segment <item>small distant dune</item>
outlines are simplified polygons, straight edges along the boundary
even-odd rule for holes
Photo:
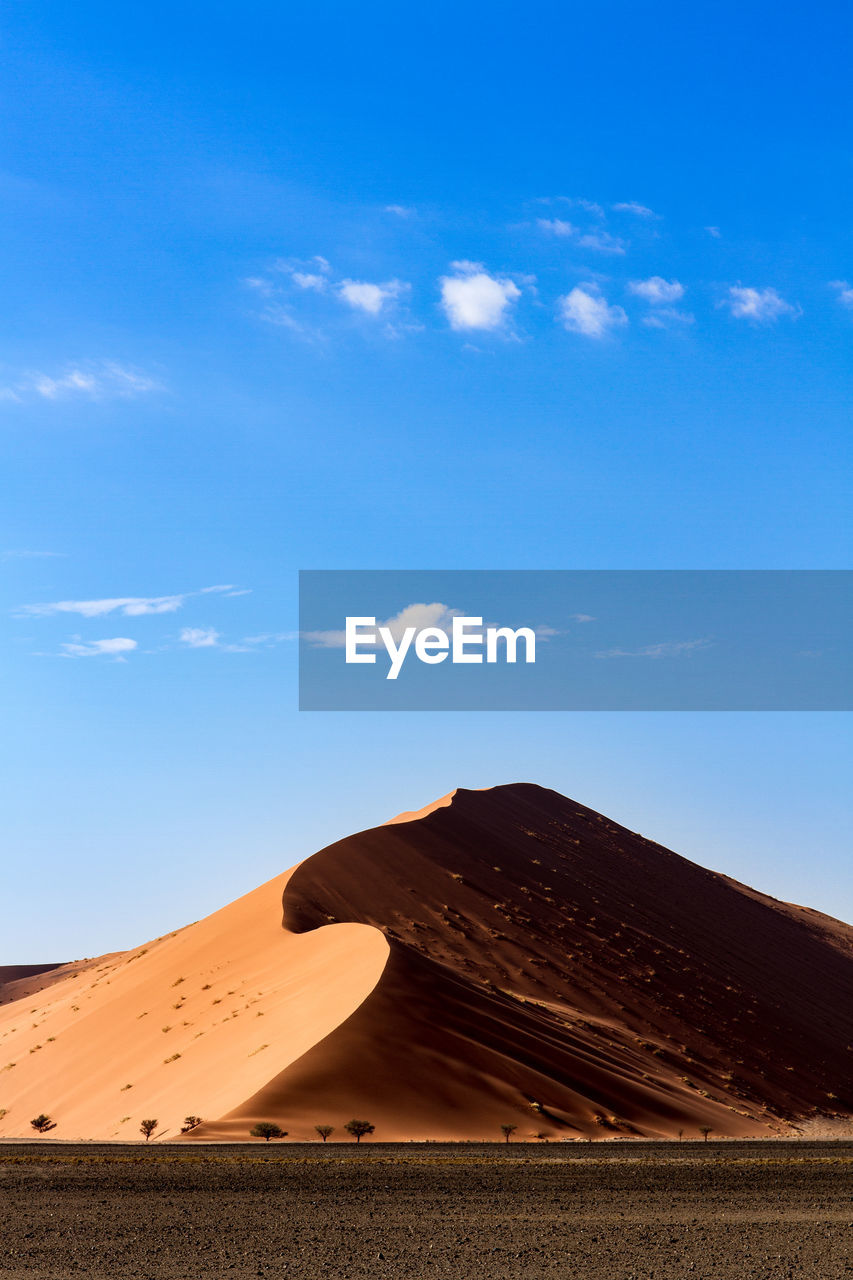
[[[807,1125],[845,1123],[853,1113],[849,1011],[853,1004],[853,928],[809,909],[784,904],[691,862],[555,792],[527,783],[478,791],[457,790],[432,804],[340,841],[206,919],[143,947],[81,965],[21,973],[0,989],[0,1136],[27,1136],[30,1116],[51,1113],[59,1138],[136,1138],[141,1118],[158,1118],[156,1137],[176,1137],[187,1114],[204,1117],[192,1139],[239,1140],[260,1120],[274,1120],[293,1138],[315,1138],[315,1124],[333,1125],[332,1141],[348,1138],[342,1126],[353,1117],[372,1121],[377,1139],[496,1139],[503,1124],[515,1125],[517,1137],[582,1138],[693,1137],[704,1127],[717,1136],[774,1136]],[[56,975],[42,990],[5,998],[20,982],[45,980]]]

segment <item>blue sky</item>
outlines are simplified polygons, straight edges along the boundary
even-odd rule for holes
[[[0,353],[0,565],[6,686],[1,788],[12,863],[4,961],[39,961],[120,947],[198,917],[329,840],[453,788],[522,778],[552,785],[693,857],[774,892],[853,918],[849,873],[849,722],[840,715],[298,715],[293,644],[298,568],[835,568],[849,565],[850,411],[853,288],[848,6],[719,5],[702,14],[674,4],[587,6],[431,5],[428,12],[388,5],[187,5],[131,10],[85,2],[15,7],[2,21],[7,90],[0,173],[4,299]]]

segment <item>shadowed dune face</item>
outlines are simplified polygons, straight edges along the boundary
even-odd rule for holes
[[[499,1125],[515,1124],[518,1137],[671,1135],[709,1125],[717,1135],[770,1134],[790,1119],[853,1112],[850,1080],[853,991],[853,929],[812,911],[783,904],[700,867],[552,791],[521,783],[485,791],[457,791],[432,805],[331,845],[287,873],[197,924],[127,953],[20,977],[0,990],[1,1134],[26,1134],[30,1117],[44,1110],[55,1116],[58,1137],[135,1137],[141,1117],[156,1116],[163,1136],[175,1136],[185,1114],[207,1119],[193,1138],[243,1138],[256,1121],[273,1119],[294,1138],[314,1138],[314,1124],[341,1126],[354,1115],[374,1122],[377,1138],[500,1138]]]
[[[333,921],[358,921],[382,930],[390,944],[390,958],[379,984],[351,1018],[268,1086],[247,1108],[287,1114],[293,1127],[349,1113],[370,1115],[385,1138],[493,1136],[501,1122],[517,1123],[520,1134],[674,1134],[678,1128],[708,1124],[719,1134],[771,1132],[780,1118],[851,1109],[849,1008],[853,1007],[853,930],[824,916],[776,902],[695,865],[571,801],[536,786],[516,785],[483,792],[460,791],[422,816],[378,828],[336,843],[302,864],[287,886],[283,899],[285,928],[301,934]]]

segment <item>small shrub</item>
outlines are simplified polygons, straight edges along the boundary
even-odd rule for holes
[[[283,1138],[287,1136],[287,1131],[282,1130],[276,1123],[262,1121],[253,1126],[250,1131],[250,1135],[254,1137],[261,1138],[268,1142],[273,1138]]]
[[[367,1136],[375,1131],[375,1126],[371,1123],[366,1121],[353,1119],[345,1124],[345,1128],[355,1139],[358,1144],[363,1136]]]
[[[41,1135],[56,1127],[50,1116],[43,1113],[30,1121],[33,1129]]]
[[[193,1115],[188,1115],[185,1119],[180,1131],[182,1134],[190,1132],[201,1125],[203,1121],[201,1117]]]

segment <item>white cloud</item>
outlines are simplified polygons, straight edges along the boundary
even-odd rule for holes
[[[408,218],[414,216],[416,211],[414,208],[396,204],[385,205],[385,212],[391,213],[401,218]]]
[[[521,291],[512,279],[489,275],[479,263],[457,261],[451,265],[457,274],[440,278],[441,304],[452,329],[459,331],[472,330],[494,331],[504,327],[512,304],[521,296]]]
[[[642,298],[652,305],[661,305],[670,304],[682,298],[685,292],[684,286],[677,280],[668,281],[660,276],[653,276],[645,280],[633,280],[629,282],[628,288],[631,293]]]
[[[299,271],[292,271],[292,277],[295,283],[303,290],[313,290],[319,292],[323,292],[326,288],[328,283],[326,277],[322,275],[314,273],[306,273]]]
[[[791,316],[795,318],[801,314],[801,310],[784,300],[775,289],[768,287],[759,289],[737,285],[729,287],[727,303],[734,317],[747,319],[757,323],[772,323],[784,316]]]
[[[693,314],[669,307],[659,307],[643,317],[642,322],[645,326],[660,329],[668,329],[674,325],[685,324],[689,325],[695,323],[695,318]]]
[[[541,218],[537,220],[537,225],[544,231],[549,232],[559,237],[572,237],[578,233],[578,228],[570,222],[558,218],[550,219],[545,219]]]
[[[625,242],[605,231],[595,231],[579,235],[577,242],[579,246],[592,249],[598,252],[620,255],[624,255],[626,251]]]
[[[258,292],[261,296],[268,297],[272,296],[275,290],[271,281],[262,277],[247,277],[242,281],[246,286]]]
[[[626,325],[629,319],[621,306],[609,305],[594,283],[586,283],[572,289],[569,294],[558,299],[558,314],[563,324],[568,330],[595,338],[602,338],[612,329]]]
[[[21,549],[11,549],[0,553],[0,561],[6,561],[22,559],[63,558],[68,554],[62,552],[44,551]]]
[[[395,279],[382,284],[344,279],[337,288],[338,297],[352,307],[373,316],[379,315],[387,303],[396,299],[409,288],[406,283]]]
[[[617,648],[597,653],[596,658],[637,657],[656,659],[684,656],[699,650],[709,647],[712,642],[707,639],[695,639],[695,640],[672,642],[660,642],[632,650],[621,649]]]
[[[137,649],[137,641],[124,637],[116,637],[88,642],[67,642],[62,645],[63,656],[72,657],[111,656],[121,660],[121,655]]]
[[[220,633],[213,628],[198,628],[186,627],[180,631],[180,641],[192,648],[204,648],[217,646]]]
[[[416,603],[405,607],[396,615],[384,621],[377,621],[377,627],[382,626],[389,629],[396,643],[399,643],[407,627],[414,627],[419,630],[429,627],[437,627],[448,631],[452,626],[452,619],[456,616],[462,616],[463,611],[451,608],[441,603],[435,602],[430,604]],[[301,638],[307,640],[316,647],[329,648],[343,648],[345,644],[345,632],[341,630],[304,632]]]
[[[721,238],[721,231],[718,226],[710,225],[703,229],[713,238]]]
[[[545,197],[540,200],[539,203],[547,204],[558,203],[582,209],[586,212],[596,217],[602,218],[606,215],[604,209],[599,203],[583,198],[560,196],[551,198]]]
[[[645,218],[658,218],[659,216],[650,208],[640,203],[632,201],[614,203],[612,207],[614,211],[628,213]]]
[[[230,585],[216,585],[199,591],[156,597],[119,597],[88,600],[69,600],[21,606],[16,611],[17,616],[44,617],[60,614],[75,614],[90,618],[104,616],[116,612],[126,616],[139,616],[172,613],[181,608],[187,599],[199,594],[220,593],[227,595],[238,594]]]
[[[299,640],[300,636],[299,632],[295,631],[285,632],[266,633],[244,637],[242,641],[242,645],[253,646],[272,647],[280,643]]]
[[[558,218],[547,219],[539,218],[536,225],[543,231],[561,238],[571,239],[580,247],[592,249],[598,252],[622,255],[626,252],[625,242],[602,229],[583,231],[571,222]]]
[[[0,389],[0,398],[20,402],[33,397],[49,401],[57,401],[79,395],[91,399],[127,398],[161,389],[160,384],[150,377],[133,368],[110,361],[97,361],[84,364],[67,366],[62,372],[48,374],[38,371],[31,371],[23,375],[13,385]]]
[[[844,306],[853,307],[853,287],[846,281],[837,280],[830,282],[830,287],[837,291],[838,301]]]

